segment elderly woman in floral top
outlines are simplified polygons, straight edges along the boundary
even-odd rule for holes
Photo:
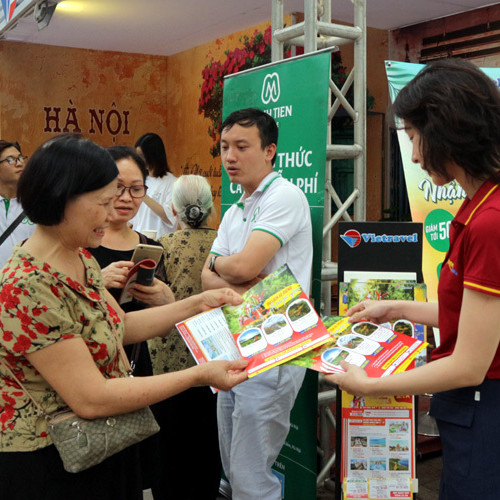
[[[163,482],[162,492],[153,491],[155,500],[167,498],[180,498],[184,500],[217,499],[222,469],[220,457],[216,416],[216,397],[208,387],[194,387],[155,406],[155,414],[162,429],[159,434],[161,455],[160,466],[164,472],[160,478]],[[183,175],[176,180],[172,189],[172,208],[180,226],[179,230],[161,237],[158,241],[165,247],[164,258],[165,267],[176,300],[184,299],[202,291],[201,272],[217,233],[207,225],[207,220],[214,210],[210,184],[205,178],[197,175]],[[187,347],[177,331],[172,331],[169,335],[148,341],[150,349],[154,373],[159,374],[188,368],[196,364]],[[189,480],[195,469],[197,481]],[[193,427],[197,429],[196,433],[192,432]]]
[[[170,397],[195,385],[213,385],[225,390],[245,379],[244,362],[218,362],[194,367],[178,372],[146,377],[128,378],[118,355],[117,338],[128,344],[167,334],[176,322],[214,306],[239,303],[241,299],[231,291],[223,290],[200,294],[172,304],[125,314],[103,285],[99,267],[84,247],[98,247],[112,215],[112,203],[117,190],[117,169],[114,161],[104,149],[77,136],[61,136],[48,141],[35,152],[20,179],[18,195],[28,218],[38,224],[33,236],[15,248],[0,277],[0,498],[39,499],[69,498],[74,499],[142,499],[140,471],[135,446],[128,448],[85,471],[75,474],[64,471],[61,460],[47,433],[47,423],[9,372],[9,368],[47,413],[69,406],[76,414],[89,419],[129,412]]]

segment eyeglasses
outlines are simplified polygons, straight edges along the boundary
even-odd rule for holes
[[[143,198],[146,194],[148,187],[144,185],[134,185],[129,187],[122,185],[118,185],[117,188],[116,197],[121,197],[127,189],[132,198]]]
[[[23,165],[28,158],[28,156],[23,156],[15,157],[9,156],[3,160],[0,161],[0,163],[6,162],[10,165],[13,165],[17,163],[18,162]]]

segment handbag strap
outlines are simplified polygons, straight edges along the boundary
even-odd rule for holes
[[[133,346],[131,351],[130,360],[131,372],[133,373],[134,372],[138,362],[141,349],[141,342],[133,344]]]
[[[7,238],[21,222],[24,219],[25,215],[24,209],[18,216],[9,226],[3,233],[0,237],[0,245],[4,244],[3,243]]]
[[[141,349],[141,344],[140,342],[133,345],[130,357],[131,359],[129,373],[130,377],[134,371],[136,367],[138,362]],[[138,236],[139,234],[140,243],[143,244],[148,244],[148,240],[146,236],[143,234],[137,231]]]

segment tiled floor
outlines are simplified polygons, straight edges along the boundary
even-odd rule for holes
[[[415,500],[438,500],[439,484],[442,465],[442,458],[439,452],[426,454],[424,457],[417,460],[417,476],[419,480],[419,491],[416,495]],[[324,489],[318,492],[317,500],[334,500],[334,492]],[[152,500],[153,498],[149,489],[144,495],[144,500]],[[218,500],[226,500],[224,496],[220,496]]]
[[[442,464],[442,458],[440,453],[432,453],[422,459],[417,460],[417,476],[419,480],[419,491],[416,496],[416,500],[438,500],[440,479]]]
[[[417,476],[419,480],[419,492],[415,495],[415,500],[438,500],[440,476],[442,467],[442,458],[440,452],[428,453],[424,457],[417,459]],[[318,492],[317,500],[334,500],[335,497],[333,492],[327,489],[323,489]],[[225,500],[225,497],[221,496],[218,500]]]

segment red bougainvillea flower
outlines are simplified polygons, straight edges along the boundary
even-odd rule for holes
[[[209,63],[202,71],[203,81],[197,111],[212,122],[207,131],[213,142],[210,152],[214,158],[220,155],[219,138],[222,113],[222,96],[224,84],[224,76],[232,74],[270,62],[271,58],[271,27],[269,26],[263,34],[256,30],[251,37],[243,36],[240,40],[243,45],[225,53],[225,61],[215,61],[212,57]]]
[[[202,78],[201,91],[198,106],[198,113],[210,120],[211,124],[208,128],[208,134],[211,138],[213,145],[210,149],[210,153],[214,158],[220,155],[219,139],[222,114],[222,99],[224,84],[224,76],[232,74],[271,62],[271,46],[272,40],[271,25],[263,33],[257,30],[249,37],[245,36],[240,38],[241,46],[225,52],[226,59],[222,62],[212,58],[202,71]],[[346,69],[342,64],[340,52],[332,52],[332,80],[340,88],[346,79]],[[292,52],[289,47],[285,47],[284,58],[291,58]],[[300,55],[304,53],[304,47],[295,47],[295,54]]]

